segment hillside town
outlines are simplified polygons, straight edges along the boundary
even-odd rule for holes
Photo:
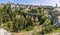
[[[56,34],[60,35],[60,7],[58,6],[58,4],[56,4],[56,6],[54,7],[53,6],[47,6],[47,5],[24,5],[24,4],[19,4],[18,2],[17,4],[14,4],[15,3],[7,2],[7,3],[0,3],[0,27],[10,32],[12,32],[13,35],[18,35],[17,33],[14,33],[14,32],[19,32],[19,35],[24,35],[24,34],[29,35],[30,34],[30,35],[55,35],[56,33],[53,34],[50,34],[51,32],[55,32],[57,29],[59,33]],[[22,34],[20,32],[23,31]],[[24,31],[25,33],[23,34]],[[27,32],[29,32],[29,34]],[[55,31],[54,30],[55,30]],[[26,31],[26,32],[25,31]]]

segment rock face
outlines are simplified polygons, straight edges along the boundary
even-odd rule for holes
[[[0,29],[0,35],[12,35],[10,33],[3,29]]]

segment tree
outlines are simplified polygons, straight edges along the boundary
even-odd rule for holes
[[[47,18],[48,17],[44,15],[40,15],[39,20],[41,25],[42,24],[43,24]]]
[[[31,9],[30,13],[37,13],[39,11],[36,9]]]
[[[24,26],[27,32],[28,31],[29,31],[33,29],[34,25],[33,21],[31,19],[27,18],[25,18],[25,21]]]
[[[42,32],[44,33],[48,33],[52,31],[52,29],[51,20],[47,19],[46,19],[43,25]]]
[[[0,7],[0,11],[3,12],[4,10],[4,8],[2,7]]]

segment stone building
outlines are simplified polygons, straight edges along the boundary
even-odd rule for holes
[[[57,7],[57,4],[56,7],[55,6],[51,15],[52,18],[51,18],[53,22],[53,26],[57,26],[60,25],[60,7]]]
[[[57,19],[58,19],[58,23],[60,23],[60,16],[58,16]]]
[[[12,11],[19,10],[20,9],[20,5],[18,4],[16,4],[8,2],[6,3],[2,3],[1,2],[0,7],[4,7],[5,6],[8,10],[8,7],[10,7]]]

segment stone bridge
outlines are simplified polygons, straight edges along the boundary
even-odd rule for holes
[[[40,14],[36,13],[24,13],[24,17],[29,18],[34,22],[34,23],[39,24],[39,20]]]

